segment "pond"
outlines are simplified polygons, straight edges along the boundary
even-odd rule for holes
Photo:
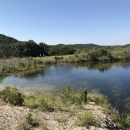
[[[16,86],[17,86],[23,89],[32,88],[42,89],[42,90],[46,92],[51,91],[51,92],[56,91],[58,91],[64,88],[66,87],[64,86],[69,86],[77,91],[82,89],[87,88],[88,92],[94,90],[98,91],[107,96],[109,100],[116,109],[130,113],[130,62],[120,62],[116,63],[92,64],[87,63],[77,64],[66,64],[52,65],[41,71],[38,71],[34,73],[28,74],[22,74],[18,76],[14,76],[14,75],[6,77],[2,79],[1,78],[0,88],[2,88],[7,85]]]

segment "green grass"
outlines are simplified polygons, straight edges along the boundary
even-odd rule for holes
[[[38,101],[37,100],[35,96],[31,95],[27,96],[25,96],[24,101],[24,102],[26,105],[27,106],[30,108],[37,108]]]
[[[122,129],[129,130],[130,126],[130,114],[123,113],[120,117],[120,119],[116,121],[117,126]]]
[[[107,97],[97,92],[93,93],[90,93],[88,96],[88,100],[92,102],[94,102],[98,105],[102,105],[101,106],[108,104],[108,100]]]

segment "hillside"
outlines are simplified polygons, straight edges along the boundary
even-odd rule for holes
[[[8,44],[17,43],[19,41],[16,39],[11,37],[1,34],[0,35],[0,44]]]

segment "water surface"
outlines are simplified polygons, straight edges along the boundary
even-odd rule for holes
[[[63,89],[64,87],[69,85],[72,88],[76,90],[80,90],[86,88],[90,91],[93,89],[95,89],[101,92],[102,94],[107,95],[110,101],[113,105],[115,107],[120,110],[130,112],[130,62],[123,62],[125,63],[120,63],[94,64],[90,64],[86,63],[82,64],[66,64],[54,65],[47,68],[46,69],[39,72],[33,74],[27,75],[22,74],[22,76],[10,76],[6,77],[2,80],[1,81],[0,86],[1,88],[7,85],[17,86],[24,89],[29,88],[37,88],[41,89],[41,88],[45,91],[57,91]]]

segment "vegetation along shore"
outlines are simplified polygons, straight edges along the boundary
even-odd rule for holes
[[[130,44],[129,44],[122,46],[101,46],[93,44],[80,44],[66,45],[62,44],[54,45],[48,45],[42,42],[38,44],[33,41],[34,40],[24,41],[19,41],[14,38],[6,36],[0,33],[0,75],[6,75],[10,73],[14,73],[32,70],[35,68],[36,69],[43,68],[47,65],[59,63],[80,63],[87,62],[92,63],[105,62],[103,63],[110,62],[121,61],[130,60]]]
[[[7,129],[16,130],[60,130],[64,129],[69,130],[116,130],[122,129],[123,130],[129,130],[130,126],[130,115],[125,115],[125,114],[121,116],[119,115],[118,111],[113,108],[112,107],[108,101],[107,97],[104,96],[97,92],[87,93],[87,90],[85,89],[79,92],[77,92],[73,90],[68,86],[64,89],[56,93],[46,94],[43,92],[39,91],[35,89],[30,89],[25,92],[21,92],[15,87],[6,86],[3,90],[0,91],[0,127],[1,130],[9,130]]]

